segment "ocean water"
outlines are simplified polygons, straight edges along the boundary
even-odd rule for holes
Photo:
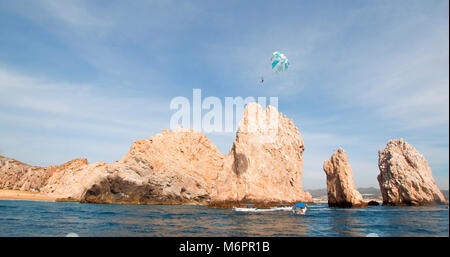
[[[449,236],[449,211],[446,206],[396,207],[382,206],[377,206],[364,209],[342,209],[328,208],[327,204],[318,204],[310,205],[306,215],[295,215],[286,211],[253,213],[243,212],[234,212],[228,209],[217,209],[194,205],[123,205],[101,204],[84,204],[69,202],[8,201],[0,199],[0,236],[65,236],[71,233],[81,236],[223,236],[265,236],[352,237],[364,237],[369,234],[382,237],[413,236]]]

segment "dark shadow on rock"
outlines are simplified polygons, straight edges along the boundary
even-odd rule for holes
[[[81,200],[82,203],[101,203],[146,204],[178,204],[195,201],[196,202],[204,202],[209,200],[209,196],[205,195],[196,197],[193,199],[188,200],[178,195],[171,195],[163,194],[163,189],[162,185],[156,184],[149,181],[145,184],[139,185],[130,181],[124,180],[123,178],[116,176],[109,176],[99,183],[94,185],[86,191]]]
[[[233,171],[235,174],[239,176],[247,171],[248,167],[248,162],[247,157],[243,154],[235,154],[234,156]]]
[[[381,205],[376,201],[369,201],[368,204],[368,206],[376,206]]]

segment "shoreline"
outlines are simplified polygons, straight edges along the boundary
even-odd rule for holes
[[[32,192],[16,190],[2,190],[4,189],[0,190],[0,200],[25,200],[38,201],[42,201],[55,202],[57,198],[57,197],[48,196],[48,195],[41,193],[36,192]]]

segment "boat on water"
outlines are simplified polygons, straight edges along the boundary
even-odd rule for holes
[[[306,213],[307,209],[307,204],[303,203],[299,203],[295,204],[292,208],[292,212],[295,214],[297,214],[304,215]]]
[[[272,207],[269,209],[276,211],[291,211],[292,209],[292,207],[290,206],[287,206],[283,207]]]
[[[258,208],[255,208],[253,204],[242,204],[240,205],[238,206],[240,207],[232,207],[233,211],[244,212],[249,212],[254,211]]]
[[[242,212],[261,212],[280,211],[290,211],[292,210],[292,206],[286,206],[285,204],[281,204],[277,206],[273,207],[265,208],[257,208],[252,204],[243,204],[238,207],[233,207],[233,211]]]

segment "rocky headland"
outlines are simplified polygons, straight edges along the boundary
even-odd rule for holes
[[[261,204],[282,203],[301,201],[312,202],[311,195],[303,191],[301,182],[304,145],[301,135],[292,121],[280,113],[270,105],[264,110],[257,103],[251,103],[246,106],[243,119],[240,124],[232,150],[227,156],[223,156],[212,142],[202,133],[180,127],[172,131],[166,130],[148,139],[144,139],[134,142],[126,156],[110,164],[103,162],[88,163],[87,159],[76,159],[59,166],[39,167],[29,165],[4,157],[0,157],[0,189],[9,189],[44,193],[61,201],[77,201],[91,203],[173,204],[190,203],[206,204],[215,203],[211,206],[222,206],[226,203],[248,201]]]

